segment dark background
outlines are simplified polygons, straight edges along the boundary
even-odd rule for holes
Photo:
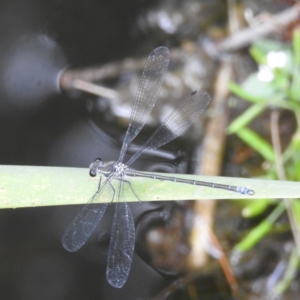
[[[57,82],[59,73],[65,69],[91,66],[135,56],[147,56],[153,48],[160,45],[175,46],[179,44],[179,38],[162,30],[153,30],[146,25],[140,26],[139,20],[149,9],[158,7],[159,1],[114,0],[110,1],[17,1],[1,1],[0,24],[0,39],[1,43],[0,56],[0,164],[87,167],[94,158],[101,157],[106,160],[116,159],[119,151],[126,128],[119,126],[112,115],[109,122],[104,122],[107,118],[100,114],[97,123],[100,127],[96,130],[90,124],[91,117],[86,104],[96,98],[83,93],[67,94],[59,90]],[[61,240],[62,234],[80,208],[75,206],[0,210],[0,283],[1,299],[146,299],[157,292],[175,278],[162,275],[151,267],[144,259],[135,254],[131,271],[125,286],[121,291],[110,287],[105,278],[105,267],[107,256],[107,248],[113,209],[113,204],[109,209],[96,232],[82,249],[75,253],[69,253],[62,247]],[[142,158],[140,163],[137,167],[159,171],[176,172],[186,172],[186,162],[176,159],[178,151],[159,154],[157,159]],[[136,222],[145,212],[153,211],[159,214],[162,210],[162,204],[143,203],[137,206],[131,205]],[[176,9],[175,1],[167,3],[171,9]],[[164,205],[164,211],[172,208]],[[137,240],[137,252],[139,248]]]

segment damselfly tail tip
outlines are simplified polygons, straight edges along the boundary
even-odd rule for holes
[[[254,190],[249,189],[245,187],[238,187],[236,191],[239,193],[243,194],[244,195],[249,195],[251,196],[255,194]]]
[[[251,196],[253,196],[255,194],[254,190],[248,189],[247,194]]]

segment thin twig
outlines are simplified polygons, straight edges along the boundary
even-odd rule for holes
[[[282,29],[286,28],[290,24],[298,20],[300,16],[300,5],[299,3],[291,7],[278,14],[270,16],[272,18],[272,22],[269,20],[262,23],[253,27],[242,29],[222,41],[218,46],[218,50],[221,52],[228,52],[237,50],[247,46],[254,42],[256,40],[267,36],[278,31],[278,29]]]
[[[101,66],[88,67],[83,69],[69,69],[64,72],[60,75],[59,84],[61,90],[66,91],[74,89],[74,80],[81,80],[89,83],[103,81],[103,80],[116,78],[120,76],[120,74],[128,72],[134,72],[143,70],[146,62],[146,57],[142,58],[127,58],[120,61],[113,62],[105,64]],[[181,61],[183,56],[185,52],[183,49],[171,49],[170,52],[171,61],[174,63]]]
[[[105,97],[111,99],[119,99],[120,97],[119,93],[117,91],[101,86],[91,83],[79,79],[75,79],[73,82],[73,88],[90,93],[96,95],[103,97]]]
[[[281,146],[280,142],[279,125],[278,126],[279,120],[279,113],[277,110],[273,110],[271,114],[271,132],[272,142],[275,154],[275,158],[276,168],[278,176],[279,179],[282,180],[286,181],[287,180],[285,172],[284,167],[282,156]],[[297,225],[297,221],[295,219],[293,210],[292,205],[292,200],[290,199],[285,198],[284,200],[291,227],[296,246],[299,257],[300,257],[300,236],[299,229]]]
[[[120,74],[122,70],[126,70],[124,64],[120,62],[111,63],[101,66],[103,67],[93,67],[82,69],[69,69],[62,73],[59,82],[60,88],[63,90],[69,90],[74,88],[73,83],[76,79],[80,79],[87,82],[94,82],[99,81],[110,78],[116,78]],[[130,63],[126,66],[132,66]]]

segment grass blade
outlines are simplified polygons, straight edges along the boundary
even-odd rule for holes
[[[24,166],[0,166],[0,208],[9,208],[62,205],[75,204],[85,204],[97,189],[99,179],[90,177],[88,169],[76,168],[48,167]],[[246,187],[255,190],[255,196],[243,195],[229,191],[195,186],[184,184],[165,181],[142,178],[131,178],[132,186],[139,198],[144,201],[180,200],[193,199],[234,199],[279,198],[300,198],[300,183],[296,182],[267,180],[239,178],[174,174],[164,174],[168,176],[174,176],[187,179],[219,183]],[[129,187],[125,186],[124,190],[125,196],[127,202],[137,202],[138,200],[133,194]]]

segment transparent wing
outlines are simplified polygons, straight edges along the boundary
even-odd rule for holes
[[[167,69],[169,62],[169,49],[163,46],[155,49],[151,52],[148,59],[141,78],[136,95],[131,114],[130,119],[129,125],[125,136],[122,148],[120,154],[119,161],[123,161],[127,148],[130,142],[136,137],[143,127],[148,117],[151,112],[159,93],[162,84],[164,80]]]
[[[125,283],[129,274],[131,266],[135,243],[135,229],[133,217],[130,209],[126,202],[122,202],[126,200],[122,199],[123,201],[116,204],[112,228],[108,256],[106,275],[108,282],[113,286],[117,288],[121,288]],[[120,185],[123,185],[123,182],[120,182]]]
[[[210,101],[210,97],[208,93],[198,91],[194,91],[196,92],[191,93],[189,97],[185,98],[180,104],[167,118],[157,129],[150,137],[147,141],[131,158],[126,164],[128,166],[132,164],[145,150],[153,150],[158,148],[168,143],[174,139],[181,135],[194,123],[207,107]]]
[[[65,232],[62,239],[62,243],[65,249],[71,252],[77,251],[79,249],[84,245],[100,221],[104,214],[109,203],[97,203],[106,200],[106,202],[113,200],[114,192],[108,179],[107,178],[103,184],[88,202],[82,209],[80,213],[78,214]]]

